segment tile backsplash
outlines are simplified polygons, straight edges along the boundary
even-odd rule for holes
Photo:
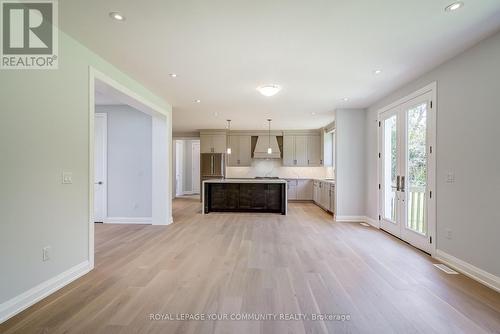
[[[334,178],[334,167],[289,167],[283,166],[281,160],[273,159],[268,160],[262,159],[255,159],[250,167],[227,167],[226,174],[226,178],[252,178],[258,176],[289,178]]]

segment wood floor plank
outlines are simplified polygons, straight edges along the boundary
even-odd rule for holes
[[[167,226],[96,224],[95,248],[96,266],[93,271],[0,325],[0,333],[178,333],[186,334],[209,333],[402,333],[500,333],[500,294],[462,275],[448,275],[433,267],[434,259],[382,231],[352,223],[335,223],[327,213],[310,203],[294,203],[289,205],[289,215],[215,213],[202,216],[197,198],[182,198],[174,201],[174,224]],[[280,316],[303,315],[349,315],[349,321],[313,321],[309,319],[287,320],[282,319],[186,321],[164,318],[181,314],[228,315],[255,314]]]

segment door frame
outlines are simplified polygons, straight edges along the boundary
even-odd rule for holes
[[[428,186],[427,203],[428,229],[431,240],[430,255],[434,257],[436,253],[437,245],[436,234],[437,236],[437,224],[436,203],[437,199],[436,178],[437,142],[437,88],[437,82],[433,82],[425,86],[382,108],[377,111],[377,146],[378,151],[377,172],[377,182],[380,186],[382,181],[380,175],[382,167],[381,154],[382,151],[380,131],[381,121],[380,115],[386,112],[423,95],[430,93],[431,97],[431,102],[430,123],[428,129],[428,141],[427,145],[432,148],[432,153],[428,154],[427,188]],[[378,225],[380,228],[382,212],[381,213],[382,202],[381,189],[377,190],[377,209],[379,217]],[[432,197],[428,198],[430,193],[432,193]]]
[[[88,70],[88,143],[89,147],[88,156],[88,199],[89,203],[88,210],[88,255],[90,271],[94,268],[95,261],[94,230],[94,168],[95,92],[96,81],[103,83],[120,93],[124,103],[133,107],[140,111],[152,116],[152,196],[152,225],[167,225],[173,223],[172,212],[172,116],[171,110],[164,109],[100,71],[89,65]]]
[[[184,183],[183,166],[184,146],[184,142],[181,140],[175,140],[175,167],[174,165],[175,173],[175,195],[176,197],[181,196],[184,194]],[[177,175],[179,175],[179,183],[180,189],[177,185]]]
[[[107,125],[108,121],[107,120],[107,113],[99,113],[95,112],[95,119],[102,118],[105,126],[103,128],[103,149],[102,147],[104,160],[102,161],[103,175],[104,193],[103,200],[103,219],[106,219],[108,217],[107,212],[108,207],[107,206],[107,199],[108,187],[107,178],[108,174],[107,165],[107,134],[108,130]],[[95,179],[92,181],[95,182]],[[95,132],[94,137],[95,139]],[[94,218],[95,221],[95,216]],[[95,215],[95,211],[94,214]]]
[[[191,144],[192,151],[191,154],[191,162],[192,166],[191,177],[192,189],[191,189],[193,194],[196,194],[201,192],[200,185],[200,178],[201,180],[200,171],[200,162],[201,142],[199,141],[192,141]],[[198,174],[196,175],[194,167],[195,166],[194,161],[195,163],[195,152],[194,148],[195,146],[199,147],[196,158],[197,158],[198,162]],[[198,180],[198,182],[194,182],[196,177]],[[196,191],[196,188],[198,188],[198,191]]]

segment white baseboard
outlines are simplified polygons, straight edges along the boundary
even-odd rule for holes
[[[378,229],[380,229],[380,222],[377,220],[373,219],[369,217],[365,217],[366,219],[366,221],[365,222]]]
[[[500,293],[500,277],[496,276],[477,267],[453,256],[443,251],[438,249],[436,252],[435,258],[447,265],[467,276],[492,289]]]
[[[91,268],[88,260],[87,260],[48,280],[43,282],[23,293],[1,304],[0,305],[0,324],[12,317],[63,287],[89,272]]]
[[[108,217],[103,219],[103,223],[116,224],[152,224],[152,217]]]
[[[362,222],[367,223],[374,227],[378,229],[380,228],[379,223],[378,221],[366,216],[337,216],[336,219],[337,222]]]
[[[336,221],[339,222],[364,222],[366,221],[366,217],[364,216],[336,216]]]

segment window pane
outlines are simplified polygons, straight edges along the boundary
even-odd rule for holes
[[[422,104],[412,109],[408,110],[407,119],[407,128],[408,126],[407,139],[408,146],[407,157],[408,161],[407,165],[408,169],[407,173],[408,177],[407,185],[408,192],[407,227],[417,232],[424,234],[427,232],[426,212],[425,208],[426,204],[427,168],[426,143],[427,125],[427,104]]]
[[[392,221],[396,221],[396,183],[397,161],[397,120],[396,115],[384,120],[384,185],[384,218]]]

